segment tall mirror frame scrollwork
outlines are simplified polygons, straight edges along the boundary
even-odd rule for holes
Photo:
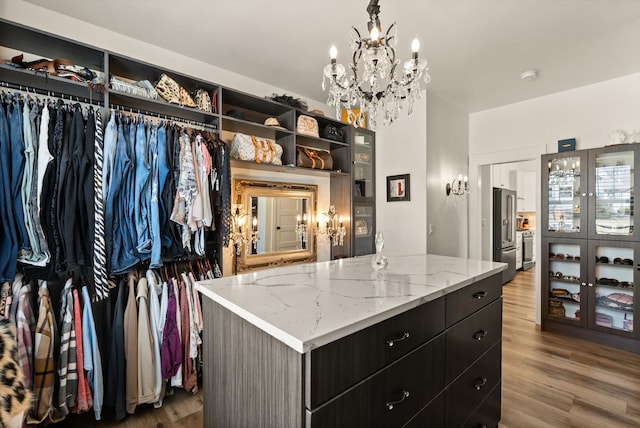
[[[233,184],[233,194],[232,215],[236,210],[244,215],[242,235],[248,240],[240,254],[236,255],[238,273],[271,267],[300,263],[315,262],[317,258],[316,237],[314,236],[311,218],[316,212],[318,185],[278,182],[236,178]],[[301,225],[305,232],[304,240],[300,237]],[[252,235],[257,235],[257,240],[251,240]],[[295,238],[295,244],[291,241]]]

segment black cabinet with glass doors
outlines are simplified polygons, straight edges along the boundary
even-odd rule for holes
[[[561,332],[634,352],[640,353],[640,335],[635,320],[635,308],[638,303],[634,287],[640,279],[640,238],[638,234],[638,220],[634,213],[634,184],[638,179],[635,165],[638,161],[639,145],[631,144],[542,156],[543,182],[542,233],[543,237],[541,285],[542,329]]]

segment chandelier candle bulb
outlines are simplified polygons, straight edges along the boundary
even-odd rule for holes
[[[335,45],[332,45],[330,49],[330,57],[332,61],[332,63],[335,63],[337,58],[337,49]]]
[[[414,58],[417,58],[417,55],[420,47],[420,43],[418,38],[414,38],[411,45],[411,49],[413,54],[414,54]]]

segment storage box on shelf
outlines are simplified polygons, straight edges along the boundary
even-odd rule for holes
[[[634,285],[639,279],[640,239],[637,234],[637,219],[634,213],[634,184],[638,179],[634,166],[638,160],[638,145],[632,144],[543,156],[543,244],[542,329],[562,332],[635,352],[640,354],[640,336],[634,322],[634,309],[637,303]]]

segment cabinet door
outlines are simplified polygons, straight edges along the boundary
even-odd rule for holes
[[[354,256],[371,254],[375,253],[374,243],[375,227],[375,206],[371,203],[355,202],[353,219],[354,229],[353,233],[354,239]]]
[[[585,210],[587,202],[587,182],[586,178],[587,164],[587,151],[579,151],[546,155],[542,157],[542,235],[550,237],[560,237],[587,238],[587,219]]]
[[[638,161],[638,150],[637,145],[625,145],[589,150],[589,238],[623,240],[629,241],[638,239],[638,220],[634,213],[634,184],[638,178],[636,174],[635,165]]]
[[[590,254],[589,259],[592,267],[590,272],[588,288],[589,294],[589,306],[588,327],[594,329],[623,336],[638,337],[637,330],[634,326],[634,310],[636,302],[636,296],[634,284],[638,281],[638,263],[640,243],[601,241],[590,241]]]
[[[542,285],[542,313],[544,318],[563,322],[574,325],[586,326],[587,300],[586,292],[588,279],[587,263],[587,247],[586,240],[581,240],[562,238],[543,240],[541,281]]]
[[[353,194],[355,200],[361,200],[375,197],[375,190],[374,186],[375,176],[375,172],[374,168],[375,162],[375,155],[374,138],[373,134],[362,129],[354,129],[353,159],[353,179],[354,181]]]

